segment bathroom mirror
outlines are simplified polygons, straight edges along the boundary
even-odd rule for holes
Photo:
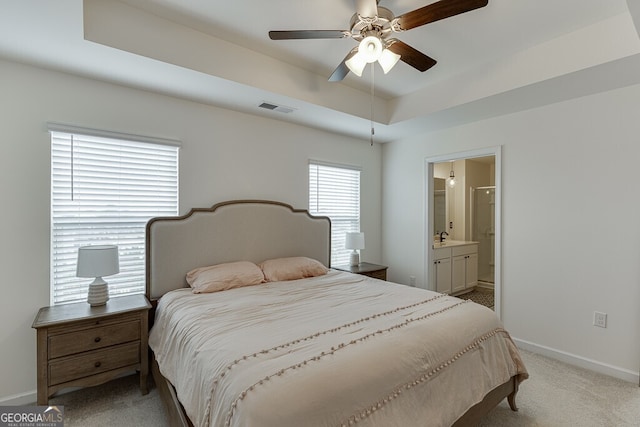
[[[434,178],[434,201],[433,205],[434,213],[434,226],[433,235],[439,234],[441,232],[446,230],[446,198],[445,179],[439,178]]]

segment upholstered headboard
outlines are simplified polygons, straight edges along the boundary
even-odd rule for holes
[[[185,276],[188,271],[198,267],[234,261],[246,260],[258,263],[267,259],[294,256],[304,256],[316,259],[330,267],[331,225],[329,218],[312,216],[305,210],[297,210],[286,204],[272,201],[242,200],[219,203],[210,208],[195,208],[184,216],[153,218],[148,222],[146,230],[146,296],[151,299],[156,299],[171,290],[187,286]]]

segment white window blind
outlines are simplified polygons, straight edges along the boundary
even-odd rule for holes
[[[178,146],[55,131],[51,131],[51,304],[57,304],[86,300],[90,279],[76,277],[76,270],[78,247],[86,245],[109,244],[119,245],[120,273],[106,278],[111,297],[132,293],[143,293],[145,289],[145,234],[147,221],[154,216],[173,216],[178,214]]]
[[[351,166],[330,165],[311,161],[309,165],[309,210],[311,214],[328,216],[331,220],[332,228],[331,255],[331,265],[348,264],[350,251],[344,248],[345,242],[345,232],[360,231],[360,170]]]

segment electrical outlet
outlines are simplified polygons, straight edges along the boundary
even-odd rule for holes
[[[594,312],[594,316],[593,325],[598,327],[605,328],[607,327],[607,315],[606,313],[598,312]]]
[[[417,286],[416,285],[416,277],[414,276],[409,276],[409,285],[413,287]]]

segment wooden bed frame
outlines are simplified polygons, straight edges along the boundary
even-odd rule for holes
[[[298,210],[285,203],[260,200],[239,200],[220,203],[210,208],[194,208],[185,216],[153,218],[148,222],[146,230],[146,295],[154,308],[150,312],[149,325],[153,324],[157,300],[168,291],[188,286],[185,279],[186,272],[201,266],[241,260],[246,260],[258,263],[266,259],[293,256],[304,256],[316,259],[330,267],[331,224],[329,218],[310,215],[307,210]],[[473,426],[506,397],[512,410],[518,411],[515,401],[519,382],[516,376],[492,390],[477,404],[460,416],[455,426]],[[153,377],[168,414],[170,426],[193,426],[177,397],[174,387],[160,372],[155,357],[151,353],[151,368]]]

